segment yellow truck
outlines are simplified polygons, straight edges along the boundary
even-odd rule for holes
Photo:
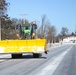
[[[36,33],[37,25],[32,23],[30,24],[24,24],[20,25],[19,32],[20,30],[20,34],[16,36],[20,37],[19,38],[18,40],[4,40],[0,41],[0,53],[9,53],[13,56],[11,57],[14,58],[22,57],[22,53],[33,53],[33,57],[37,58],[40,57],[43,52],[45,52],[47,55],[46,44],[46,39],[37,39],[36,37]]]

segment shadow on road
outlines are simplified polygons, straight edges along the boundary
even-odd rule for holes
[[[44,57],[42,56],[38,58],[34,58],[32,54],[30,55],[31,54],[27,55],[22,55],[22,57],[13,58],[11,57],[4,57],[0,58],[0,60],[4,60],[17,59],[47,59],[47,57]]]
[[[38,58],[34,58],[33,55],[24,55],[23,54],[22,59],[46,59],[48,57],[44,57],[42,56]]]

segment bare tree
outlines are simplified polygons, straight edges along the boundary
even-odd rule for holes
[[[6,3],[6,0],[0,0],[0,17],[4,15],[7,9],[8,3]]]
[[[67,29],[69,28],[63,27],[62,27],[61,31],[61,35],[65,35],[63,36],[67,35],[69,30]]]
[[[67,27],[62,27],[60,35],[61,35],[61,39],[64,40],[62,39],[68,35],[68,31],[69,31]]]
[[[15,31],[19,28],[18,27],[21,23],[22,22],[21,19],[13,18],[11,19],[13,28]]]
[[[41,22],[41,26],[38,31],[38,37],[41,38],[46,38],[48,42],[55,42],[56,29],[55,26],[52,26],[49,20],[48,21],[46,15],[43,15],[42,18]]]
[[[55,26],[48,26],[47,29],[47,38],[48,42],[50,42],[54,43],[55,42],[56,30]]]
[[[49,19],[48,21],[46,15],[43,15],[41,21],[41,25],[38,31],[38,36],[41,38],[45,38],[47,34],[47,28],[50,24]]]
[[[0,41],[1,39],[1,22],[2,18],[7,18],[7,15],[5,14],[7,9],[8,3],[6,3],[6,0],[0,0]]]

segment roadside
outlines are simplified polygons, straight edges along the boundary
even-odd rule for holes
[[[58,47],[61,46],[61,43],[48,43],[47,45],[47,49],[52,48]]]
[[[69,44],[73,45],[72,44],[76,45],[76,43],[49,43],[48,42],[47,47],[48,50],[54,48],[59,47],[65,45],[69,45],[67,44],[71,45]]]

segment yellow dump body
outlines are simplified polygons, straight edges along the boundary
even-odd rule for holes
[[[31,53],[29,52],[36,53],[40,53],[45,51],[46,41],[45,39],[35,39],[33,40],[6,40],[0,41],[0,53],[26,53],[24,52]]]

